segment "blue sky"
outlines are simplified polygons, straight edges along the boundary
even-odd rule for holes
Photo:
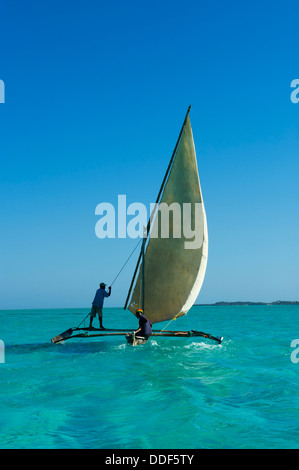
[[[0,104],[0,309],[24,308],[89,307],[99,281],[111,283],[136,244],[136,239],[99,239],[95,236],[96,206],[102,202],[117,203],[117,194],[127,194],[127,202],[154,202],[188,106],[192,104],[191,119],[209,230],[209,257],[206,277],[197,302],[204,303],[226,300],[299,300],[298,212],[299,200],[299,105],[291,102],[291,80],[299,78],[298,55],[298,2],[238,1],[215,2],[141,1],[16,1],[0,0],[0,77],[5,83],[5,104]],[[136,260],[135,255],[115,282],[108,306],[123,306]]]

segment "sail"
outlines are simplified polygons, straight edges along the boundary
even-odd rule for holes
[[[208,253],[208,238],[206,216],[202,196],[198,172],[195,149],[189,115],[187,114],[173,161],[152,223],[144,258],[144,274],[142,275],[143,266],[141,261],[128,306],[129,310],[135,314],[137,308],[142,306],[142,293],[144,289],[144,313],[152,323],[160,322],[184,315],[193,305],[200,291],[205,275]],[[168,207],[169,223],[165,234],[165,215]],[[144,287],[141,284],[144,275]],[[174,211],[180,209],[180,218],[178,211]],[[193,234],[193,239],[189,236]]]

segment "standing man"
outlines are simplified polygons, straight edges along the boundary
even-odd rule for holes
[[[101,283],[99,288],[96,292],[94,299],[92,303],[92,308],[90,314],[90,323],[89,328],[93,327],[92,326],[93,318],[98,314],[100,326],[101,329],[105,329],[102,322],[103,316],[102,310],[103,306],[104,299],[105,297],[109,297],[111,294],[111,285],[108,289],[109,291],[108,293],[105,289],[106,285],[105,283]]]

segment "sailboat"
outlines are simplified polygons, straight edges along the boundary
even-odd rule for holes
[[[145,228],[141,249],[129,288],[124,307],[135,315],[138,308],[142,308],[145,316],[153,324],[169,321],[165,328],[158,330],[152,330],[152,336],[195,337],[204,337],[215,341],[220,344],[224,338],[199,331],[174,331],[165,329],[171,321],[187,314],[194,303],[201,289],[204,279],[207,265],[208,253],[208,237],[207,222],[200,183],[193,137],[189,115],[191,106],[189,106],[178,138],[157,197],[155,207]],[[128,343],[134,345],[144,344],[147,340],[143,336],[139,337],[130,330],[104,330],[84,328],[72,328],[52,339],[52,343],[58,343],[67,339],[77,337],[93,337],[117,335],[125,335]],[[161,207],[168,208],[168,223],[166,233],[163,229]],[[190,226],[186,237],[186,219]],[[179,216],[175,217],[175,208]],[[190,235],[194,236],[192,241]]]

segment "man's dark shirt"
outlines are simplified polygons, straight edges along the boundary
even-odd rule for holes
[[[93,301],[92,304],[93,305],[96,307],[101,308],[103,308],[103,304],[104,300],[105,297],[109,297],[109,295],[105,289],[101,288],[97,290]]]
[[[142,313],[139,317],[139,327],[141,327],[141,331],[137,333],[137,337],[138,335],[138,334],[142,336],[148,335],[149,337],[152,333],[152,330],[150,322]]]

